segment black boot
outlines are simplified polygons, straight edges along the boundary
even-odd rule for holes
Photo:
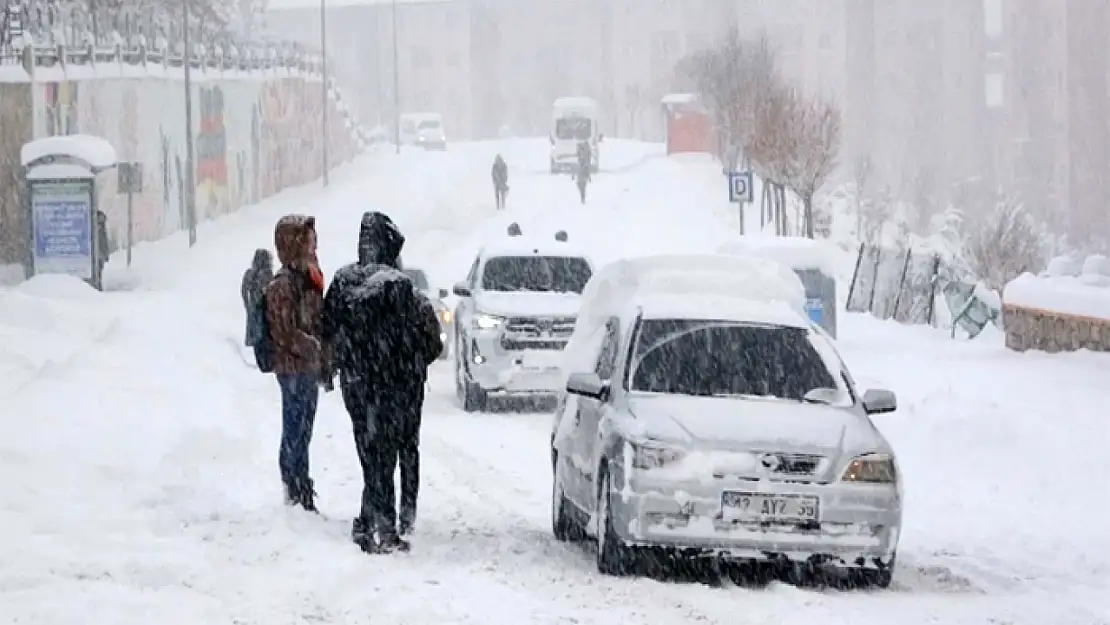
[[[292,505],[299,505],[307,511],[314,512],[318,512],[315,503],[315,498],[314,483],[310,478],[305,480],[295,480],[293,487],[288,495],[292,500]]]
[[[398,532],[400,536],[407,536],[412,534],[414,530],[416,513],[414,509],[409,509],[403,508],[400,512],[398,526]]]

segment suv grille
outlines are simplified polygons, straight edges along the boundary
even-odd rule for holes
[[[575,322],[575,317],[512,317],[506,320],[500,342],[502,347],[507,350],[523,350],[530,349],[553,350],[563,350],[574,330]]]

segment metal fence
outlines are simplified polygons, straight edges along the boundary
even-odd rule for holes
[[[847,310],[851,312],[869,312],[880,319],[893,319],[904,323],[936,325],[935,303],[945,281],[951,278],[951,269],[944,264],[939,254],[909,249],[887,248],[865,243],[860,245],[853,276],[847,296]]]

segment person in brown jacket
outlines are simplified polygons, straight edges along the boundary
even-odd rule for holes
[[[315,218],[301,215],[287,215],[279,220],[275,228],[275,247],[282,267],[266,289],[267,318],[275,350],[274,371],[281,390],[282,406],[282,431],[279,461],[281,477],[285,487],[286,503],[315,511],[315,493],[309,470],[309,451],[321,382],[330,390],[327,352],[320,339],[323,307],[324,279],[316,260],[316,241]]]

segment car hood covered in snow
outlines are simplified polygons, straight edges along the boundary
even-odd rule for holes
[[[696,448],[738,451],[763,450],[833,453],[879,451],[889,451],[887,444],[869,420],[848,410],[815,404],[806,404],[773,399],[723,398],[670,395],[639,394],[629,397],[629,406],[645,436]]]
[[[574,293],[482,291],[476,294],[475,301],[478,309],[485,313],[501,316],[526,316],[535,317],[540,316],[573,317],[577,315],[581,301],[580,295]]]

